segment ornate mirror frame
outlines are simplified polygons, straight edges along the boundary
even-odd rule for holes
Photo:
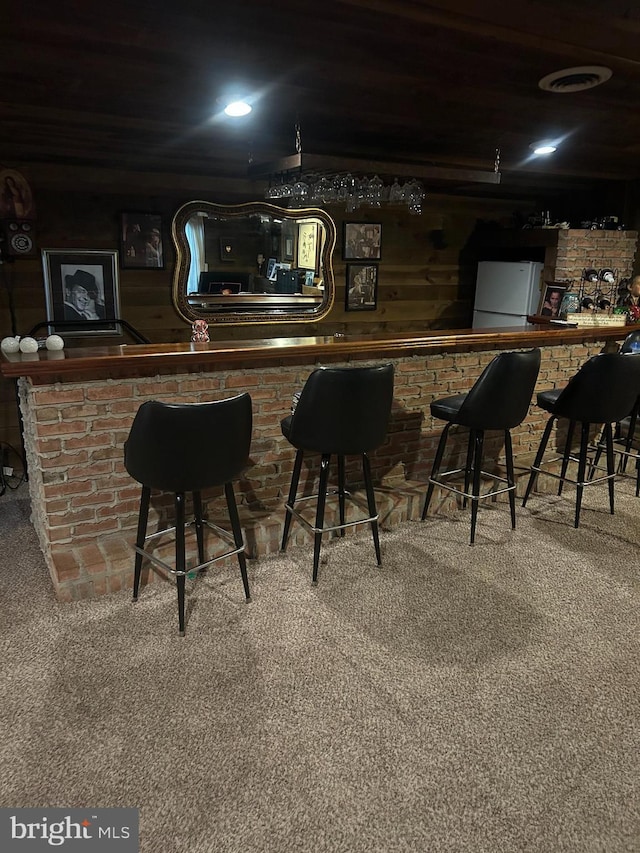
[[[176,262],[172,290],[173,304],[179,315],[188,323],[203,319],[210,324],[236,324],[317,322],[329,314],[335,299],[335,284],[332,259],[336,241],[336,227],[334,221],[324,210],[315,208],[285,209],[261,201],[235,205],[222,205],[207,201],[195,200],[186,203],[179,208],[173,217],[171,230],[176,252]],[[193,292],[187,293],[192,254],[186,231],[187,222],[193,217],[234,222],[252,216],[269,217],[280,226],[283,221],[296,223],[298,234],[303,234],[299,227],[316,222],[321,226],[317,231],[317,268],[316,283],[320,285],[315,296],[289,294],[246,293],[205,297]],[[232,264],[225,264],[220,262],[233,279],[234,269]],[[268,263],[271,252],[264,252],[264,262]],[[233,253],[232,239],[226,249]]]

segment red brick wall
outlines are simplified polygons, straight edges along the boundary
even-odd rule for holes
[[[579,230],[558,230],[557,246],[547,248],[545,255],[545,281],[571,282],[571,290],[578,290],[585,268],[593,268],[599,270],[603,268],[610,268],[617,272],[617,282],[632,275],[638,235],[638,231],[619,231]],[[587,287],[586,293],[592,293]]]
[[[142,402],[153,399],[184,403],[220,399],[246,389],[253,400],[254,423],[250,465],[236,488],[249,554],[259,556],[277,551],[282,530],[284,498],[287,494],[295,451],[281,435],[280,420],[288,414],[292,393],[303,386],[310,367],[280,367],[160,377],[34,386],[27,380],[19,380],[34,522],[58,597],[65,600],[102,594],[131,584],[134,540],[140,487],[125,473],[122,450],[135,413]],[[489,351],[393,359],[396,370],[393,412],[387,443],[371,456],[374,477],[379,487],[379,509],[383,526],[391,527],[407,518],[419,518],[424,491],[442,423],[431,418],[428,406],[433,399],[468,390],[496,352]],[[538,389],[564,384],[589,356],[602,350],[602,342],[544,348]],[[512,433],[516,464],[527,465],[536,448],[546,417],[533,404],[526,420]],[[170,508],[170,501],[153,498],[149,530]],[[226,516],[216,493],[210,494],[209,513],[226,524]],[[488,444],[485,471],[503,450],[498,436]],[[308,534],[294,523],[293,541],[308,542]],[[361,479],[358,464],[348,468],[355,483]],[[302,476],[309,489],[313,467]],[[458,449],[466,447],[461,435]]]

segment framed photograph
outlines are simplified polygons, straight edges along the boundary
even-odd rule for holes
[[[381,241],[382,225],[378,223],[346,222],[344,226],[343,247],[343,260],[379,260],[381,256]]]
[[[266,278],[269,280],[275,280],[274,270],[277,260],[274,256],[268,259],[266,273]]]
[[[47,321],[53,324],[57,322],[74,323],[70,326],[61,326],[54,330],[63,335],[111,335],[120,333],[116,323],[100,328],[92,327],[92,321],[119,318],[120,314],[117,263],[118,251],[59,250],[42,249],[42,257],[46,294]]]
[[[564,294],[567,290],[566,286],[553,283],[546,283],[542,292],[540,306],[538,311],[538,315],[553,318],[560,318],[562,301]]]
[[[293,261],[294,243],[293,237],[286,237],[284,243],[284,256],[285,260]]]
[[[159,214],[132,212],[122,212],[121,216],[120,229],[120,265],[122,269],[164,269],[163,237],[162,218]]]
[[[233,239],[230,238],[220,237],[220,259],[224,262],[233,262],[235,259],[235,245]]]
[[[286,262],[276,262],[271,269],[270,273],[267,277],[269,281],[275,282],[277,279],[279,269],[280,270],[291,270],[291,263]]]
[[[290,220],[284,220],[282,226],[282,243],[281,256],[284,261],[294,262],[295,244],[295,223]]]
[[[346,281],[345,311],[361,311],[376,310],[377,304],[378,278],[378,266],[374,264],[347,264]]]
[[[314,222],[310,223],[301,223],[298,228],[298,268],[305,269],[316,270],[317,266],[317,242],[318,236],[317,223]]]

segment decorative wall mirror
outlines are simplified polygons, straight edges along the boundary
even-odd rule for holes
[[[210,323],[242,323],[308,322],[317,321],[327,315],[333,304],[335,296],[332,255],[336,239],[336,225],[325,211],[313,208],[290,210],[261,202],[225,206],[203,201],[191,201],[179,208],[172,221],[172,235],[176,249],[176,266],[173,284],[173,301],[178,312],[188,323],[201,318]]]

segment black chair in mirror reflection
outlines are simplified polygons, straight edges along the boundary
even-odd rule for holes
[[[141,405],[134,419],[124,450],[124,463],[127,471],[142,487],[135,551],[133,599],[137,601],[144,558],[176,578],[178,600],[179,634],[185,636],[185,579],[205,570],[208,566],[224,558],[237,555],[246,600],[250,602],[250,595],[243,538],[232,481],[239,476],[248,463],[252,429],[252,403],[248,393],[224,400],[194,404],[170,404],[150,400]],[[174,494],[175,525],[147,535],[148,516],[152,489]],[[223,486],[232,533],[204,519],[202,496],[204,490]],[[175,564],[171,565],[145,548],[147,543],[171,533],[175,533]],[[212,531],[228,550],[206,561],[204,537],[205,527]],[[199,563],[194,566],[187,566],[185,532],[193,523],[195,527]],[[192,493],[194,520],[186,523],[185,514],[186,493]],[[206,445],[202,443],[201,436],[207,436]]]
[[[313,371],[306,381],[293,413],[281,421],[282,434],[297,449],[286,508],[281,550],[286,550],[293,517],[314,533],[314,548],[312,583],[317,583],[322,535],[336,530],[343,537],[346,528],[365,523],[370,523],[377,562],[381,566],[378,518],[369,457],[369,453],[385,442],[393,397],[394,369],[392,363],[378,366],[349,368],[320,368]],[[347,521],[346,498],[353,497],[347,488],[345,480],[345,458],[349,456],[360,456],[367,501],[367,516]],[[321,454],[318,493],[297,498],[298,487],[304,456],[309,453]],[[338,496],[339,522],[325,526],[325,512],[331,456],[337,457],[338,490],[330,493]],[[315,522],[309,521],[299,509],[301,502],[316,500]]]
[[[636,462],[636,496],[640,496],[640,456],[637,449],[633,449],[633,445],[640,406],[640,395],[636,400],[630,413],[623,419],[615,424],[613,438],[614,450],[620,457],[618,464],[618,473],[625,474],[629,458],[634,458]],[[636,330],[628,334],[620,347],[619,352],[630,354],[640,354],[640,331]],[[603,434],[597,442],[597,447],[590,473],[592,479],[602,454],[606,447]]]
[[[558,495],[562,494],[564,483],[576,486],[576,495],[574,527],[578,529],[584,489],[588,486],[608,482],[610,513],[614,513],[614,483],[616,475],[612,424],[623,420],[632,411],[640,392],[640,356],[623,353],[602,353],[589,359],[571,379],[565,387],[540,392],[537,396],[537,405],[550,413],[530,474],[523,502],[525,506],[536,484],[538,475],[542,473],[558,480]],[[560,456],[555,453],[545,459],[545,454],[554,424],[561,418],[569,421],[563,450]],[[591,441],[591,431],[602,424],[602,439],[606,452],[606,470],[596,465],[597,448]],[[572,449],[575,426],[580,423],[580,443],[577,457]],[[570,463],[577,465],[575,480],[568,475]],[[556,467],[560,462],[560,474],[550,468]]]
[[[431,403],[430,409],[433,417],[447,422],[441,434],[436,452],[422,513],[422,521],[426,519],[435,487],[447,490],[463,497],[463,508],[471,500],[471,518],[470,545],[475,543],[478,507],[480,500],[507,493],[509,499],[512,529],[516,528],[515,483],[511,430],[523,421],[529,409],[540,367],[541,353],[538,348],[530,351],[501,353],[494,358],[484,370],[469,392],[436,400]],[[444,453],[450,429],[454,425],[469,428],[465,467],[441,471]],[[483,471],[484,441],[486,431],[499,431],[503,433],[505,458],[506,478],[494,472]],[[483,478],[488,478],[496,485],[481,493]],[[452,484],[460,474],[464,474],[464,488]]]

